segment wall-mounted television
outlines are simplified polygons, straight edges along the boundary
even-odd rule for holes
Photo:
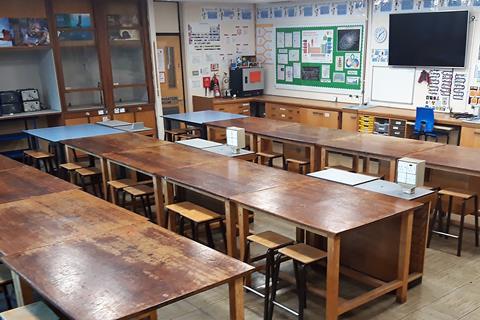
[[[389,65],[396,66],[411,66],[446,67],[461,68],[465,66],[465,57],[466,53],[469,19],[469,15],[468,11],[450,11],[446,12],[420,13],[398,14],[391,14],[389,25]]]

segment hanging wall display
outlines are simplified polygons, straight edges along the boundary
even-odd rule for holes
[[[277,28],[275,32],[276,42],[276,86],[290,86],[310,88],[327,88],[347,90],[362,90],[363,55],[364,29],[363,25],[344,25],[340,26],[298,27]]]

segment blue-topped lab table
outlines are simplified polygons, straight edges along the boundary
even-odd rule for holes
[[[165,127],[166,130],[171,130],[172,126],[172,121],[181,122],[201,129],[201,136],[203,139],[207,139],[207,133],[205,124],[209,122],[235,119],[248,117],[249,116],[216,111],[209,110],[205,111],[191,112],[175,114],[163,115]]]
[[[63,163],[65,157],[64,156],[63,148],[60,147],[60,142],[64,140],[82,138],[123,133],[126,131],[119,130],[105,126],[93,124],[84,124],[80,125],[51,127],[27,130],[23,131],[35,141],[31,144],[34,146],[38,145],[36,141],[39,139],[45,140],[54,146],[57,162]]]

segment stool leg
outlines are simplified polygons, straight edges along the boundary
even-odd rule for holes
[[[271,295],[269,301],[268,314],[268,318],[266,319],[270,320],[273,318],[274,304],[273,302],[275,301],[276,297],[277,290],[279,278],[279,274],[282,255],[278,254],[274,262],[272,276],[272,282]]]
[[[149,218],[149,215],[147,211],[146,203],[144,197],[145,196],[140,196],[141,201],[145,217]]]
[[[428,235],[427,244],[427,248],[431,247],[430,246],[431,240],[433,235],[433,231],[435,227],[435,222],[436,224],[441,208],[441,197],[439,194],[437,197],[436,204],[432,218],[430,221],[429,231]]]
[[[122,192],[122,199],[121,206],[125,208],[126,208],[126,193],[123,189]]]
[[[448,234],[450,230],[451,218],[452,209],[453,201],[453,197],[451,196],[449,196],[448,209],[446,225],[446,231],[444,231]],[[445,238],[448,238],[446,235]]]
[[[269,304],[270,298],[270,285],[272,270],[273,265],[274,261],[274,256],[275,252],[273,250],[269,249],[266,254],[266,259],[265,280],[265,289],[264,296],[265,294],[264,303],[264,319],[268,319]]]
[[[148,195],[146,195],[146,202],[147,208],[149,219],[153,221],[153,213],[151,207],[150,196]]]
[[[284,163],[283,161],[283,169],[287,171],[288,171],[288,168],[289,164],[286,160]]]
[[[212,248],[213,249],[215,249],[212,233],[209,223],[205,223],[205,228],[207,239],[208,246]]]
[[[268,161],[268,165],[269,167],[273,167],[273,158],[269,158]]]
[[[183,236],[184,236],[185,222],[185,220],[183,216],[180,216],[179,223],[179,234]]]
[[[92,188],[93,192],[93,193],[97,198],[98,196],[98,192],[97,194],[96,185],[95,178],[96,177],[92,176],[90,178],[90,184]]]
[[[194,222],[192,221],[190,222],[191,224],[192,238],[194,241],[198,241],[198,235],[197,224]]]
[[[96,181],[100,196],[103,199],[104,198],[102,182],[102,178],[100,174],[99,176],[96,177]]]
[[[466,201],[463,201],[461,215],[460,224],[459,229],[460,227],[458,239],[457,256],[461,256],[462,245],[463,241],[464,223],[466,211]]]
[[[79,175],[80,180],[80,184],[82,188],[83,191],[87,192],[86,187],[85,178],[83,176]]]
[[[5,300],[7,305],[7,310],[13,309],[12,308],[12,304],[8,290],[8,285],[6,285],[2,287],[2,288],[4,295]]]
[[[475,213],[474,211],[475,221],[475,244],[477,248],[479,245],[479,226],[478,207],[478,197],[476,196],[472,199],[476,202],[474,202],[474,207]]]
[[[224,243],[225,252],[227,252],[227,244],[226,231],[225,224],[222,219],[221,221],[220,219],[220,226],[222,234],[223,241]]]

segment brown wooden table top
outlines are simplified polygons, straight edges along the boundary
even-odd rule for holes
[[[290,141],[300,143],[323,145],[327,142],[340,138],[347,138],[352,137],[359,134],[357,133],[342,130],[325,128],[321,127],[315,127],[297,123],[290,126],[269,131],[264,131],[261,135],[272,138],[276,138]]]
[[[21,163],[10,158],[0,155],[0,171],[7,170],[24,166],[25,165]]]
[[[62,141],[62,143],[68,146],[79,149],[88,153],[98,156],[102,156],[107,153],[127,151],[129,150],[141,148],[159,146],[168,144],[172,144],[169,142],[160,140],[135,133],[124,133],[120,134],[99,136],[66,140]]]
[[[284,121],[265,118],[251,117],[247,117],[243,118],[229,120],[209,122],[207,125],[212,126],[223,128],[226,128],[231,126],[244,128],[247,133],[260,134],[265,132],[296,125],[293,123]]]
[[[409,157],[426,161],[427,166],[436,167],[455,172],[456,171],[466,173],[464,174],[480,175],[480,149],[450,145],[442,145],[441,147],[435,148],[414,153],[406,155]]]
[[[28,166],[21,166],[8,170],[0,171],[0,204],[25,199],[33,196],[37,196],[69,190],[79,189],[79,187],[60,179]]]
[[[17,253],[81,236],[87,234],[93,235],[128,225],[142,223],[146,223],[147,219],[122,208],[102,200],[80,190],[74,190],[34,197],[24,200],[0,204],[0,255],[6,255]]]
[[[260,191],[235,195],[230,199],[253,210],[259,210],[317,232],[328,235],[336,235],[357,228],[418,208],[421,204],[345,186],[332,182],[315,179],[307,183],[285,185]]]
[[[324,141],[323,144],[325,146],[343,150],[377,156],[382,156],[388,158],[397,159],[411,153],[444,146],[440,143],[393,137],[380,135],[366,134],[355,134],[355,135]]]
[[[205,163],[189,167],[171,171],[166,175],[167,179],[173,182],[177,182],[214,195],[227,199],[234,195],[247,192],[257,191],[287,184],[306,182],[314,178],[278,169],[260,165],[245,161],[233,159],[221,159],[217,161]]]
[[[115,162],[130,168],[147,174],[163,176],[172,170],[213,161],[220,159],[226,159],[226,157],[186,146],[178,144],[168,144],[155,147],[138,149],[117,153],[109,153],[104,155],[104,157]]]
[[[6,264],[23,278],[47,300],[67,316],[73,319],[105,320],[110,319],[125,319],[146,311],[150,311],[241,277],[253,271],[253,267],[151,223],[126,227],[84,238],[74,239],[3,258]]]

